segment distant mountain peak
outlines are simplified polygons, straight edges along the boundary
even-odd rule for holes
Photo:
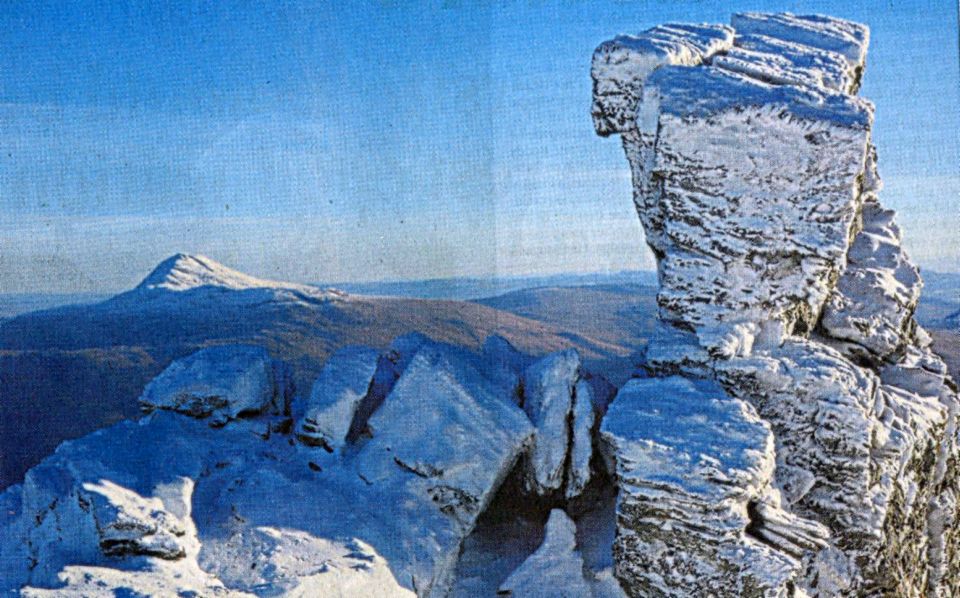
[[[294,291],[311,296],[326,295],[343,295],[339,292],[331,290],[327,291],[308,285],[262,279],[251,276],[226,266],[206,256],[178,253],[163,261],[136,287],[135,291],[143,292],[154,291],[182,292],[203,288],[214,288],[237,291],[256,289],[268,289]]]

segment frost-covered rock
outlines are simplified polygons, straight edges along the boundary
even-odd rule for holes
[[[783,39],[761,45],[754,37],[712,61],[716,66],[660,66],[646,69],[634,68],[618,79],[602,79],[625,95],[642,87],[642,98],[629,114],[630,125],[619,127],[633,174],[635,201],[649,244],[657,257],[661,288],[658,297],[662,318],[695,328],[705,347],[727,355],[749,350],[756,335],[811,329],[840,269],[860,204],[859,191],[874,111],[869,103],[854,96],[837,94],[823,85],[824,66],[803,58],[828,42],[802,50],[794,48],[804,36],[781,37],[778,27],[760,28],[749,33]],[[790,17],[810,37],[819,29],[832,40],[836,30],[860,30],[844,22]],[[795,73],[792,77],[761,75],[742,65],[746,64]],[[607,45],[601,45],[594,57],[594,71],[606,65]],[[597,103],[615,92],[596,93]],[[821,61],[838,61],[837,55],[825,54]],[[806,85],[801,75],[821,83]],[[742,19],[753,24],[759,17],[746,16]],[[763,138],[763,144],[738,142]],[[785,44],[795,49],[785,53],[779,49]]]
[[[574,390],[581,365],[578,353],[572,349],[548,356],[531,365],[524,375],[524,409],[534,424],[536,431],[529,458],[528,488],[541,494],[561,489],[564,482],[566,460],[570,445],[570,417],[574,402]]]
[[[845,58],[857,80],[864,69],[869,41],[869,28],[863,24],[823,15],[796,15],[789,13],[767,13],[749,12],[732,15],[731,24],[738,34],[749,35],[765,35],[829,52],[840,54]]]
[[[383,405],[370,419],[371,437],[357,457],[358,470],[365,480],[372,483],[395,477],[398,470],[410,474],[409,485],[443,512],[461,522],[467,533],[492,496],[527,447],[533,430],[523,413],[500,388],[469,364],[460,352],[438,345],[428,345],[421,349],[407,367]]]
[[[544,540],[540,547],[515,570],[500,587],[498,594],[520,597],[565,598],[578,598],[592,595],[592,591],[583,575],[584,564],[582,558],[576,548],[576,525],[563,510],[555,509],[551,512],[547,522]]]
[[[718,25],[669,24],[655,27],[639,35],[622,35],[600,45],[594,53],[591,71],[593,82],[593,104],[592,113],[597,134],[604,135],[626,132],[634,128],[635,114],[642,95],[645,78],[659,67],[672,64],[691,65],[700,64],[714,54],[730,48],[733,40],[733,30],[729,27]]]
[[[617,127],[596,127],[601,135],[620,131],[633,178],[634,202],[658,264],[660,327],[647,349],[642,371],[645,375],[712,379],[766,421],[773,437],[771,487],[781,498],[750,503],[748,534],[798,561],[791,584],[809,595],[953,595],[960,587],[960,538],[953,530],[958,519],[957,393],[943,363],[929,352],[930,340],[913,318],[922,282],[902,247],[892,212],[881,207],[876,148],[871,144],[873,105],[855,96],[864,71],[869,34],[866,26],[830,17],[748,13],[732,17],[733,45],[696,61],[622,70],[618,78],[607,77],[594,105],[628,95],[635,101]],[[638,564],[644,556],[617,557],[619,579],[660,579],[663,563]],[[689,551],[681,539],[667,536],[661,549]],[[757,571],[773,580],[782,569],[768,562]],[[606,68],[604,47],[597,50],[594,67]],[[696,582],[694,578],[674,580],[677,589]],[[786,587],[771,583],[764,592],[782,593]],[[634,438],[643,440],[650,430],[638,430]]]
[[[895,212],[883,208],[876,202],[867,202],[862,209],[863,229],[857,234],[848,252],[848,264],[825,306],[821,326],[828,335],[847,344],[845,352],[855,357],[860,356],[884,358],[912,341],[916,325],[913,314],[920,297],[922,284],[917,267],[911,263],[902,247],[900,230],[893,220]]]
[[[648,239],[659,259],[661,288],[657,297],[663,319],[694,327],[704,347],[727,356],[750,351],[754,337],[769,328],[787,332],[812,329],[844,257],[859,205],[857,186],[867,150],[872,111],[868,104],[855,98],[787,86],[774,87],[715,68],[664,67],[646,81],[649,106],[658,108],[655,156],[637,156],[652,163],[650,176],[657,181],[656,190],[639,198]],[[730,139],[762,139],[764,144],[730,143]],[[816,181],[816,194],[803,191]],[[749,185],[750,180],[764,181],[762,185]]]
[[[282,431],[267,436],[250,434],[251,427],[274,416],[263,412],[218,429],[176,410],[157,409],[138,422],[124,422],[61,446],[57,453],[29,472],[24,483],[0,495],[0,592],[28,587],[31,594],[81,596],[125,591],[151,595],[312,595],[443,595],[449,585],[462,544],[505,477],[528,449],[534,427],[512,397],[513,386],[485,375],[482,358],[453,347],[410,338],[400,340],[379,363],[402,369],[399,379],[390,381],[388,395],[368,419],[368,435],[357,438],[348,450],[332,453],[299,443]]]
[[[777,494],[771,487],[775,462],[773,438],[767,426],[747,403],[727,396],[715,383],[672,377],[630,380],[620,391],[602,424],[603,441],[616,464],[616,479],[619,489],[617,508],[617,537],[614,546],[617,576],[630,596],[746,595],[788,596],[788,587],[803,573],[800,560],[805,551],[824,545],[825,529],[789,516],[780,509]]]
[[[238,542],[221,545],[204,557],[207,562],[218,562],[217,575],[229,587],[246,587],[257,596],[338,596],[359,598],[368,596],[413,598],[416,594],[398,583],[390,569],[389,564],[373,547],[357,539],[344,541],[336,539],[320,538],[298,530],[260,526],[248,530]]]
[[[312,387],[310,396],[297,420],[296,427],[298,438],[307,444],[323,447],[331,451],[340,449],[345,443],[355,416],[363,401],[368,399],[381,355],[376,350],[365,347],[345,347],[336,352],[326,361],[319,377]]]
[[[731,71],[739,72],[756,79],[778,85],[786,84],[822,88],[829,91],[848,93],[854,92],[859,83],[843,55],[766,35],[746,34],[738,33],[733,48],[713,59],[712,64]]]
[[[591,471],[590,467],[593,454],[594,406],[593,392],[590,384],[587,380],[580,378],[574,388],[574,402],[571,412],[569,456],[565,494],[567,498],[572,498],[580,494],[585,488],[591,477]]]
[[[535,427],[533,444],[527,459],[527,488],[541,496],[562,489],[569,499],[583,491],[590,478],[590,460],[592,456],[592,434],[594,426],[594,401],[592,387],[582,376],[582,362],[576,350],[571,349],[546,356],[529,366],[523,376],[523,407]]]
[[[201,350],[185,358],[175,361],[146,386],[139,400],[142,409],[147,412],[159,409],[176,411],[198,418],[210,418],[211,425],[221,425],[242,415],[271,411],[275,414],[283,414],[289,407],[289,401],[292,395],[288,373],[283,365],[273,361],[262,347],[246,345],[224,345]]]

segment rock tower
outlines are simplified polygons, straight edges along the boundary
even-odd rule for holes
[[[627,593],[635,596],[958,595],[956,387],[913,316],[922,284],[919,273],[902,248],[894,214],[880,205],[876,149],[871,140],[874,105],[856,95],[865,69],[869,31],[864,25],[829,17],[746,13],[733,16],[730,25],[660,25],[635,36],[619,36],[600,45],[593,57],[593,120],[599,136],[619,134],[632,172],[633,199],[658,268],[660,333],[648,348],[642,374],[621,389],[602,425],[603,442],[618,485],[616,575]]]

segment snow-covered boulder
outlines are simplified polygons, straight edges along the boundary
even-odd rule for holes
[[[826,530],[814,523],[801,521],[782,511],[772,484],[775,462],[774,441],[769,429],[748,403],[729,397],[714,382],[674,377],[631,380],[621,389],[602,424],[603,441],[616,464],[616,480],[619,490],[617,505],[617,536],[614,546],[617,575],[629,596],[746,595],[789,596],[789,589],[802,573],[801,560],[805,552],[825,544]]]
[[[84,500],[93,500],[85,504],[91,508],[98,530],[100,548],[106,556],[148,555],[170,560],[186,557],[186,548],[181,540],[187,533],[188,526],[183,519],[189,515],[190,503],[193,486],[192,480],[184,479],[172,485],[175,489],[177,515],[167,509],[162,499],[155,497],[143,497],[108,480],[98,483],[84,483],[82,487],[86,492]]]
[[[369,420],[372,438],[367,441],[357,459],[357,467],[364,479],[372,483],[396,477],[398,470],[410,474],[408,482],[412,491],[462,523],[467,532],[492,498],[493,494],[528,446],[533,429],[521,410],[514,405],[509,395],[468,362],[466,356],[458,351],[435,343],[422,348],[411,361],[382,406]]]
[[[296,432],[299,439],[306,444],[323,447],[331,451],[340,449],[345,443],[355,416],[362,403],[368,399],[380,359],[379,352],[371,348],[350,346],[340,349],[328,358],[319,377],[312,387],[310,396],[303,408],[303,414],[297,417]]]
[[[545,536],[542,545],[516,569],[503,583],[498,591],[499,595],[522,597],[563,598],[578,598],[592,596],[592,590],[583,576],[584,562],[576,548],[576,525],[563,510],[553,509],[546,524]]]
[[[138,422],[124,422],[61,446],[57,453],[29,472],[24,484],[0,494],[0,592],[28,587],[34,595],[97,595],[113,590],[155,595],[311,595],[442,595],[449,586],[463,542],[509,472],[528,449],[534,428],[515,401],[513,385],[485,375],[482,356],[422,339],[403,338],[379,360],[385,369],[402,368],[399,379],[384,376],[387,396],[366,421],[367,434],[357,438],[348,449],[332,453],[296,442],[283,430],[266,436],[249,433],[260,421],[270,421],[268,392],[243,421],[212,430],[205,420],[169,409],[157,409]],[[203,367],[207,387],[231,389],[239,367],[224,368],[226,381],[209,378],[215,367]],[[352,354],[372,358],[376,353],[358,349]]]
[[[284,365],[273,361],[262,347],[246,345],[225,345],[204,349],[174,362],[146,386],[139,400],[142,409],[147,412],[159,409],[176,411],[198,418],[210,418],[210,425],[221,425],[242,415],[256,414],[267,411],[280,415],[288,409],[291,392],[289,376]]]
[[[581,376],[582,362],[576,350],[570,349],[548,355],[529,366],[523,375],[523,407],[536,429],[532,447],[527,459],[526,485],[530,491],[543,495],[563,489],[568,498],[579,494],[590,480],[590,461],[592,454],[592,433],[594,421],[594,403],[592,388]]]

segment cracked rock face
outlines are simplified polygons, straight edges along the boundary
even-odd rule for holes
[[[685,60],[663,58],[661,30],[685,31],[695,45],[708,27],[685,30],[668,24],[631,38],[631,60],[610,60],[620,37],[599,47],[594,56],[594,121],[598,135],[620,134],[633,177],[634,201],[658,265],[660,330],[647,349],[644,374],[716,386],[699,398],[672,388],[686,414],[701,413],[711,401],[737,401],[765,427],[754,432],[752,455],[769,465],[769,501],[758,498],[756,477],[703,477],[706,490],[722,494],[736,489],[753,497],[729,521],[738,535],[716,541],[714,552],[678,533],[677,519],[711,537],[717,525],[695,510],[658,511],[659,504],[690,504],[684,484],[664,482],[665,472],[685,472],[692,457],[682,450],[697,433],[726,438],[729,414],[708,416],[710,431],[690,417],[676,417],[668,440],[647,421],[624,425],[632,417],[659,419],[661,410],[648,408],[665,382],[630,382],[620,393],[603,425],[619,485],[617,573],[631,595],[667,595],[696,589],[718,594],[948,596],[957,592],[957,394],[941,360],[931,353],[929,336],[912,319],[922,285],[917,269],[903,250],[893,212],[881,207],[876,148],[871,144],[873,105],[856,95],[865,66],[869,32],[866,26],[830,17],[748,13],[731,18],[732,41]],[[744,538],[761,542],[772,559],[750,559],[752,570],[736,558]],[[693,562],[687,578],[662,573],[669,568],[653,554],[670,554],[670,563]],[[666,496],[652,502],[649,487]],[[739,453],[729,450],[720,465]]]
[[[715,382],[677,377],[631,380],[621,389],[602,425],[603,442],[615,461],[619,492],[617,511],[618,534],[614,547],[617,576],[631,595],[656,596],[710,595],[714,596],[787,595],[786,590],[802,573],[800,556],[808,549],[825,545],[826,529],[781,511],[778,494],[772,486],[774,463],[773,439],[769,429],[748,403],[728,396]]]

